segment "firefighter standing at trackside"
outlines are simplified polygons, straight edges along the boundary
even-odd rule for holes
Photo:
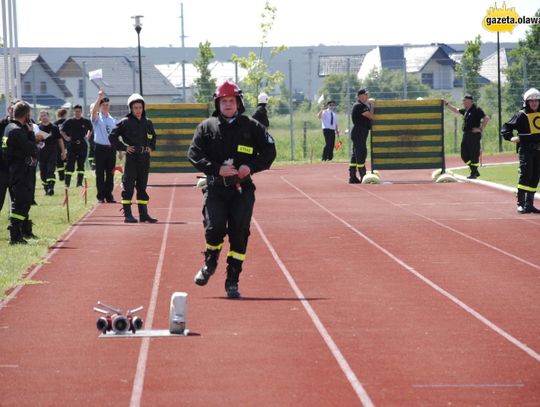
[[[480,176],[478,169],[480,164],[481,142],[482,133],[490,119],[483,111],[483,110],[475,105],[473,96],[469,95],[465,95],[463,99],[463,104],[464,108],[459,109],[445,100],[445,104],[452,112],[463,115],[463,137],[461,145],[461,157],[464,163],[470,167],[470,175],[466,178],[475,179]]]
[[[146,118],[145,107],[145,101],[141,95],[134,93],[129,97],[127,102],[130,112],[127,116],[120,120],[109,136],[110,144],[119,151],[126,151],[124,170],[122,181],[122,201],[125,223],[137,223],[137,220],[133,217],[131,209],[131,201],[135,188],[140,222],[156,223],[157,219],[152,218],[147,210],[149,197],[146,191],[150,165],[150,153],[155,150],[157,137],[152,122]]]
[[[15,104],[13,108],[13,118],[7,126],[2,140],[3,156],[7,160],[9,173],[9,188],[12,200],[9,229],[10,233],[10,244],[27,244],[26,238],[36,238],[32,230],[32,223],[28,216],[31,207],[34,184],[33,176],[36,171],[38,152],[36,141],[43,141],[42,135],[36,136],[32,130],[30,116],[31,108],[27,103],[22,101]]]
[[[349,167],[349,184],[356,184],[361,183],[363,178],[366,174],[366,168],[365,163],[367,155],[367,148],[366,144],[372,124],[373,116],[374,118],[373,105],[368,101],[369,97],[369,93],[367,89],[363,88],[357,92],[357,101],[353,106],[351,113],[351,118],[353,123],[353,127],[351,131],[351,138],[353,145],[351,159]],[[360,176],[359,179],[356,175],[357,169]]]
[[[223,245],[225,235],[228,234],[230,247],[227,257],[227,271],[225,289],[228,298],[237,298],[241,295],[238,290],[239,277],[246,254],[247,243],[250,232],[250,224],[255,198],[255,186],[252,181],[251,175],[269,168],[277,155],[273,138],[259,122],[242,114],[245,110],[242,93],[238,86],[230,81],[226,81],[217,87],[214,97],[215,112],[198,126],[188,151],[188,157],[192,165],[207,176],[207,183],[203,190],[203,222],[206,242],[205,263],[196,275],[194,280],[197,285],[204,286],[216,269],[219,255]]]
[[[540,113],[539,109],[540,101],[540,91],[533,87],[525,92],[523,97],[524,105],[522,109],[513,115],[511,120],[507,121],[503,126],[501,130],[501,136],[507,140],[518,144],[519,166],[519,178],[517,192],[517,212],[522,214],[529,213],[540,213],[540,210],[534,207],[534,196],[537,190],[540,177]],[[517,130],[517,136],[513,135],[513,130]]]

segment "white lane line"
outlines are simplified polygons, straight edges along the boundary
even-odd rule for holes
[[[393,206],[397,207],[412,214],[422,218],[441,227],[453,232],[459,235],[498,252],[519,262],[527,265],[535,269],[540,271],[540,265],[531,262],[488,243],[458,230],[442,223],[432,218],[430,218],[422,214],[400,205],[399,205],[364,188],[363,187],[362,191],[367,193],[373,196],[378,199],[388,203]],[[479,220],[477,219],[465,219],[468,220]]]
[[[316,313],[300,289],[263,231],[260,225],[255,218],[251,218],[271,254],[303,306],[311,319],[317,330],[325,342],[363,405],[367,407],[374,405],[369,396],[351,368],[347,361]]]
[[[540,265],[538,265],[506,251],[488,243],[458,230],[442,223],[436,220],[416,212],[407,208],[402,208],[402,209],[431,222],[437,225],[453,232],[459,235],[489,248],[511,258],[527,265],[540,271]],[[370,194],[374,196],[395,206],[393,202],[377,195],[369,191],[366,191]]]
[[[369,243],[382,252],[409,272],[414,275],[425,283],[457,305],[495,332],[526,353],[538,362],[540,362],[540,355],[535,351],[511,335],[466,304],[445,290],[417,271],[398,257],[380,245],[363,233],[320,203],[282,176],[281,178],[289,185],[317,206],[358,235],[364,239]]]
[[[23,279],[23,281],[27,281],[32,279],[39,271],[43,265],[49,263],[51,258],[68,242],[71,237],[79,228],[82,223],[97,209],[97,204],[73,226],[71,228],[65,236],[61,236],[55,244],[55,248],[49,252],[47,256],[42,260],[40,264],[33,268]],[[26,284],[21,284],[14,288],[6,298],[0,301],[0,311],[7,306],[8,303],[14,298],[15,298],[20,291]]]
[[[157,264],[152,288],[150,301],[145,321],[145,329],[151,330],[155,313],[160,283],[167,246],[170,222],[172,215],[172,211],[176,188],[172,188],[172,193],[168,208],[168,214],[162,240],[159,258]],[[130,403],[130,407],[136,407],[140,406],[141,402],[144,384],[145,372],[147,363],[150,341],[150,337],[144,337],[142,340],[139,354]]]
[[[428,389],[437,388],[512,388],[519,387],[521,388],[526,386],[522,383],[514,383],[516,384],[508,383],[510,384],[500,383],[472,384],[446,384],[442,383],[440,384],[416,384],[411,386],[414,388],[430,388]]]

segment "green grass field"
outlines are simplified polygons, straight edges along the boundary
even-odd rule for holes
[[[518,164],[517,163],[513,164],[508,164],[504,165],[490,166],[480,167],[479,172],[480,170],[481,175],[479,179],[496,183],[514,188],[517,187],[518,173]],[[458,174],[464,176],[468,176],[470,172],[469,170],[464,168],[465,169],[452,170],[453,173]]]
[[[8,216],[9,202],[7,196],[0,217],[0,298],[4,296],[7,289],[20,284],[36,283],[34,281],[22,280],[24,274],[31,266],[39,264],[46,255],[50,247],[57,241],[59,237],[66,233],[71,225],[83,216],[96,203],[95,180],[93,172],[87,170],[88,188],[87,202],[86,206],[82,194],[82,188],[70,187],[69,192],[70,222],[67,221],[67,213],[66,208],[63,204],[64,200],[64,188],[63,183],[58,182],[56,187],[54,196],[45,196],[38,177],[36,191],[37,206],[31,206],[30,217],[34,223],[34,233],[40,238],[36,240],[30,240],[28,245],[9,245]]]

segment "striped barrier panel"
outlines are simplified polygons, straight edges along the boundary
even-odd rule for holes
[[[437,168],[445,169],[444,141],[444,130],[443,101],[439,99],[428,99],[424,100],[376,100],[371,133],[371,157],[372,169],[426,169]]]
[[[152,120],[157,136],[156,151],[152,153],[151,165],[150,172],[195,172],[197,171],[187,159],[187,152],[197,126],[201,122],[209,117],[209,105],[202,103],[190,104],[181,103],[177,104],[150,104],[146,106],[146,113],[148,118]]]

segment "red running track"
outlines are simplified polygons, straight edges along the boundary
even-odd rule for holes
[[[379,185],[348,185],[346,163],[281,167],[255,176],[258,192],[248,255],[240,285],[242,300],[224,299],[224,264],[204,289],[191,281],[202,260],[201,192],[193,188],[194,174],[151,175],[151,213],[161,220],[157,225],[125,225],[116,205],[101,204],[79,222],[31,277],[42,283],[26,286],[0,305],[0,406],[116,405],[278,406],[398,406],[473,405],[540,406],[540,250],[540,216],[515,214],[513,195],[469,183],[439,184],[429,183],[430,171],[394,171],[381,174],[389,182]],[[92,308],[98,299],[126,309],[144,304],[146,329],[167,329],[170,297],[174,291],[188,291],[188,326],[192,335],[182,338],[98,338]]]

